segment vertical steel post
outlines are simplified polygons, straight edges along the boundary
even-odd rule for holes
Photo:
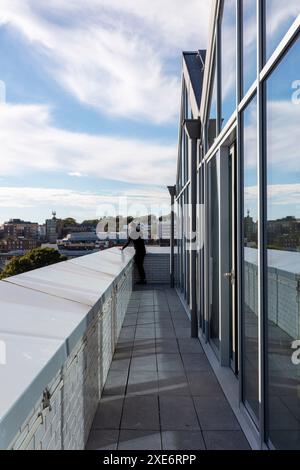
[[[200,121],[196,119],[186,119],[184,122],[185,131],[191,142],[191,175],[190,179],[191,189],[191,198],[190,202],[191,206],[191,232],[192,234],[190,242],[190,258],[191,266],[190,266],[191,282],[191,338],[198,338],[199,334],[198,327],[197,302],[196,282],[197,266],[197,254],[196,250],[197,246],[197,172],[197,144],[201,137],[201,128]]]
[[[170,284],[171,288],[174,288],[175,284],[174,267],[175,266],[174,259],[175,234],[174,225],[174,206],[176,190],[176,186],[168,186],[169,194],[170,192],[171,202],[171,215],[170,246]]]
[[[196,246],[197,236],[196,232],[197,228],[197,139],[192,138],[191,143],[191,202],[191,231],[192,237],[190,241],[191,265],[191,338],[198,338],[198,326],[197,303],[196,278],[197,268],[197,257]]]

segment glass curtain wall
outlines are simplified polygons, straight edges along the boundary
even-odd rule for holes
[[[219,158],[216,156],[211,159],[209,163],[209,216],[209,297],[209,304],[210,308],[209,321],[209,335],[211,343],[219,350],[220,344],[219,304],[219,275],[220,277],[219,246],[220,229],[219,220],[220,178],[219,169]]]
[[[257,11],[256,0],[243,0],[242,5],[242,30],[243,34],[242,41],[243,65],[242,76],[243,94],[245,95],[257,77]]]
[[[208,148],[210,148],[214,143],[215,139],[217,135],[217,127],[218,129],[217,122],[217,78],[216,67],[214,63],[213,71],[212,86],[210,100],[210,109],[208,122],[207,129],[207,138]]]
[[[258,173],[257,142],[257,100],[255,96],[245,109],[242,116],[243,128],[243,243],[243,309],[242,313],[243,331],[243,351],[244,349],[243,368],[244,373],[243,380],[243,399],[246,406],[258,423],[259,417],[259,355],[258,332],[258,215]]]
[[[300,366],[295,357],[296,341],[300,339],[300,187],[300,148],[299,144],[300,114],[300,97],[295,94],[292,86],[297,74],[300,52],[300,40],[299,37],[267,80],[266,89],[267,178],[267,235],[268,327],[268,435],[273,445],[278,449],[300,449]]]
[[[300,5],[299,0],[289,0],[285,2],[281,0],[265,0],[265,6],[266,10],[265,14],[266,20],[266,28],[265,32],[266,42],[266,60],[268,60],[295,20],[300,13]]]
[[[221,94],[222,98],[221,129],[225,126],[232,114],[236,108],[236,58],[237,54],[236,39],[236,0],[224,0],[223,13],[221,23]]]

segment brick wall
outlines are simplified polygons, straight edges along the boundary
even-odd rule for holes
[[[84,449],[102,390],[105,382],[132,290],[133,272],[131,264],[129,265],[113,288],[111,293],[93,319],[84,335],[70,353],[66,362],[46,388],[46,397],[42,395],[25,421],[18,431],[9,448],[14,449],[42,450],[69,449]]]

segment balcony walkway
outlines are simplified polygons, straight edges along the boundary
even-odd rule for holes
[[[175,291],[165,287],[155,285],[133,291],[115,354],[87,444],[87,449],[116,450],[186,450],[249,449],[248,443],[222,391],[198,340],[190,338],[190,322]]]

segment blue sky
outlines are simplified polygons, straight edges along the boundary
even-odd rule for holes
[[[181,50],[195,50],[206,47],[210,0],[190,0],[188,10],[184,0],[72,0],[49,0],[43,3],[32,0],[0,0],[0,80],[6,84],[6,102],[1,104],[0,121],[1,158],[0,163],[0,223],[10,217],[19,217],[42,222],[55,209],[59,217],[73,216],[81,220],[99,215],[101,205],[114,202],[117,196],[127,196],[134,203],[168,203],[168,196],[165,186],[175,181],[181,62]]]

